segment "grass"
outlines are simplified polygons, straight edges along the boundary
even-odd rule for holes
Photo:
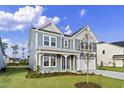
[[[75,87],[74,84],[78,82],[86,82],[86,76],[84,75],[71,75],[57,76],[53,77],[55,76],[43,78],[35,78],[31,79],[25,78],[25,77],[27,73],[27,69],[21,68],[9,68],[8,67],[7,72],[1,72],[0,75],[0,87],[5,88],[3,87],[8,88],[8,87],[11,88],[71,88]],[[108,88],[119,88],[123,87],[124,89],[124,80],[115,79],[103,76],[101,76],[91,75],[90,78],[90,82],[96,83],[97,84],[101,86],[101,87]]]
[[[103,66],[105,67],[98,67],[99,70],[106,70],[119,72],[124,72],[124,67],[109,67]]]

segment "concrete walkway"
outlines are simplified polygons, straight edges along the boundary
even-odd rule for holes
[[[103,70],[92,70],[89,72],[93,72],[98,75],[100,74],[104,76],[110,77],[118,79],[123,79],[124,81],[124,73],[122,72],[109,71]]]

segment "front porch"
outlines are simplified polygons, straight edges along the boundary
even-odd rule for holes
[[[63,53],[49,52],[38,52],[36,56],[36,62],[35,66],[37,67],[38,66],[40,67],[40,71],[41,73],[45,73],[60,72],[75,72],[77,69],[77,58],[79,58],[79,55],[75,55],[70,53]]]

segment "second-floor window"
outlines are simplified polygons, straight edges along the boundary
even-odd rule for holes
[[[68,47],[68,40],[66,38],[64,41],[64,47]]]
[[[44,41],[43,45],[47,46],[51,46],[56,47],[57,44],[55,43],[57,43],[56,38],[57,37],[49,36],[44,35],[43,39],[44,37],[44,39],[43,43]]]
[[[48,36],[44,36],[44,45],[50,46],[49,45],[49,37]]]
[[[56,38],[52,37],[51,38],[51,46],[56,46]]]

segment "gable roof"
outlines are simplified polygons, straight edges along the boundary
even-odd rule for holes
[[[46,31],[52,33],[50,32],[55,33],[62,34],[63,36],[63,34],[57,26],[50,20],[48,21],[42,25],[36,28],[38,30]],[[55,29],[52,31],[53,30],[46,28],[50,26],[54,28]]]
[[[102,42],[97,42],[98,45],[107,44],[108,45],[115,46],[120,48],[124,48],[123,47],[115,44],[105,42],[101,41]]]
[[[32,29],[35,29],[48,32],[57,34],[66,36],[67,37],[73,37],[80,33],[86,29],[90,29],[90,27],[88,25],[80,28],[78,31],[76,31],[70,35],[62,33],[56,25],[50,20],[48,21],[42,25],[36,28],[32,27]],[[51,31],[52,30],[48,30],[44,29],[46,27],[50,25],[48,24],[54,24],[56,28],[60,31],[60,33]],[[96,35],[94,33],[92,34]],[[95,36],[95,37],[96,37],[97,36]]]
[[[2,45],[2,41],[0,37],[0,47],[2,51],[3,55],[5,55],[5,53],[4,49]]]
[[[124,41],[119,41],[117,42],[113,42],[110,44],[118,45],[116,46],[124,47]]]

